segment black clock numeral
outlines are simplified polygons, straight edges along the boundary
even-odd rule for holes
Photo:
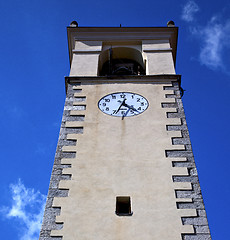
[[[110,102],[110,99],[105,99],[104,98],[105,102]]]
[[[137,102],[140,102],[140,98],[137,98]]]
[[[108,111],[109,111],[109,107],[106,107],[105,110]]]
[[[123,94],[119,96],[122,98],[125,98],[126,95]]]
[[[116,96],[114,95],[112,95],[112,99],[116,99]]]
[[[134,95],[132,95],[132,100],[134,97]]]
[[[114,112],[111,114],[114,114],[118,111],[116,110],[111,110]]]
[[[136,110],[141,110],[141,107],[140,107]]]
[[[103,106],[106,106],[106,103],[102,103]]]
[[[144,102],[141,102],[141,106],[144,106]]]

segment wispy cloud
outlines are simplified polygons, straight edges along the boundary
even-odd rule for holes
[[[214,17],[206,24],[208,25],[197,27],[196,29],[190,30],[192,34],[197,37],[201,44],[200,48],[199,59],[201,65],[204,65],[213,70],[221,70],[224,72],[229,74],[227,68],[226,57],[229,53],[228,51],[229,47],[230,35],[230,19],[226,19],[222,22],[218,17]]]
[[[182,12],[181,18],[185,21],[190,22],[194,21],[194,17],[195,13],[199,11],[199,6],[195,3],[196,2],[191,0],[187,2],[184,6]]]
[[[41,226],[45,203],[45,196],[38,191],[36,192],[34,189],[26,188],[19,178],[17,185],[11,183],[10,188],[12,196],[11,203],[12,201],[12,206],[6,206],[1,209],[2,214],[3,212],[4,217],[13,221],[17,221],[18,224],[23,231],[20,231],[21,237],[20,235],[20,240],[37,240],[39,235],[40,228]]]
[[[229,74],[227,59],[227,55],[229,54],[230,31],[230,18],[225,17],[220,14],[215,14],[210,20],[205,23],[207,24],[200,24],[198,20],[196,26],[189,26],[190,34],[194,37],[199,41],[200,45],[200,51],[197,58],[201,65],[204,65],[209,68],[213,70],[221,70],[227,74]],[[184,7],[182,13],[182,19],[188,22],[194,21],[193,14],[198,11],[199,11],[199,7],[196,3],[192,1],[188,1]]]
[[[222,68],[223,66],[222,53],[223,55],[223,49],[225,45],[226,38],[230,32],[230,27],[229,23],[218,23],[214,17],[207,25],[200,30],[200,36],[201,34],[203,45],[202,43],[200,55],[199,57],[201,64],[205,65],[208,67],[216,69],[218,68]]]

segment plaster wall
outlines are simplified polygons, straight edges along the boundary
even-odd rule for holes
[[[102,41],[75,41],[75,46],[74,50],[85,51],[101,51]]]
[[[121,47],[133,48],[141,52],[142,52],[142,46],[141,41],[137,42],[133,42],[131,41],[129,42],[104,42],[103,45],[102,50],[104,50],[102,51],[107,50],[112,47],[112,48]]]
[[[161,74],[175,74],[175,70],[174,66],[171,52],[167,51],[162,52],[160,51],[157,51],[153,52],[146,52],[148,69],[148,75]]]
[[[73,51],[73,57],[71,67],[70,76],[97,76],[98,72],[99,56],[101,52],[107,50],[111,47],[126,47],[135,49],[141,52],[144,60],[146,60],[146,75],[163,74],[175,74],[175,70],[174,65],[172,54],[172,50],[170,46],[169,40],[164,39],[162,40],[144,40],[141,44],[141,41],[137,42],[133,41],[127,42],[113,42],[91,41],[75,41],[75,48]]]
[[[73,56],[70,73],[70,76],[97,76],[98,72],[98,62],[99,54],[98,52],[94,53],[96,52],[83,53],[85,52],[81,53],[74,53]]]
[[[165,97],[162,84],[146,83],[117,83],[111,84],[86,82],[81,84],[82,92],[86,97],[85,120],[82,124],[85,130],[82,135],[66,137],[70,139],[76,137],[77,141],[76,146],[71,146],[67,151],[77,151],[76,158],[63,160],[65,164],[71,164],[71,169],[65,169],[64,173],[73,175],[70,181],[60,181],[59,189],[69,189],[69,194],[67,198],[55,198],[53,205],[61,207],[61,215],[57,217],[57,222],[64,222],[63,230],[52,231],[52,236],[63,236],[64,240],[79,239],[109,239],[113,240],[122,239],[149,239],[180,240],[184,227],[181,221],[181,215],[176,206],[175,186],[172,180],[172,162],[165,155],[165,150],[179,147],[172,144],[171,139],[173,135],[178,137],[178,133],[166,131],[166,124],[179,124],[179,119],[166,119],[166,109],[162,108],[161,104]],[[134,117],[128,117],[123,120],[118,117],[114,117],[104,114],[98,109],[97,104],[100,98],[110,93],[125,91],[137,93],[147,98],[149,102],[149,108],[143,113]],[[127,217],[120,217],[115,214],[115,206],[116,196],[131,196],[133,216]],[[66,122],[67,126],[74,126],[74,122]],[[184,146],[179,146],[181,150]]]
[[[142,43],[143,50],[147,50],[160,49],[165,49],[170,48],[170,44],[168,39],[161,39],[163,40],[159,39],[153,39],[151,40],[143,40]]]
[[[102,42],[100,41],[77,41],[76,39],[75,44],[73,51],[73,56],[71,65],[70,76],[97,76],[98,66],[98,58],[101,51],[102,46]]]
[[[170,46],[169,40],[146,40],[142,42],[142,47],[143,51],[146,55],[147,63],[148,75],[161,74],[175,74],[175,70],[174,63],[172,55],[172,50]]]

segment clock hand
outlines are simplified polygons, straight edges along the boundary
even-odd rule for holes
[[[126,99],[124,99],[119,107],[116,112],[117,114],[119,110],[120,110],[122,106],[123,104],[124,106]],[[119,102],[121,102],[120,100]]]
[[[123,114],[122,119],[123,121],[124,117],[126,117],[126,116],[130,110],[130,108],[128,108],[128,109],[124,115]]]
[[[138,112],[140,112],[134,108],[132,104],[131,106],[125,103],[124,102],[123,106],[127,107],[132,110]]]

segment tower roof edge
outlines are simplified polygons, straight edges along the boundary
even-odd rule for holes
[[[73,51],[75,47],[75,41],[100,41],[104,42],[109,41],[137,41],[157,39],[169,39],[170,45],[172,49],[174,64],[176,63],[177,42],[178,36],[178,27],[174,26],[158,27],[79,27],[75,24],[67,27],[67,32],[69,52],[70,64],[72,61]]]

